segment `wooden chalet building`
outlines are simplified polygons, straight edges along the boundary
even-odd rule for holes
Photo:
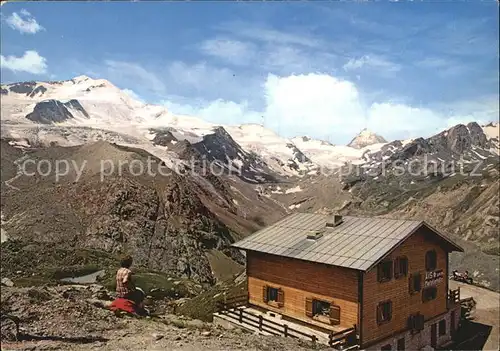
[[[308,326],[336,332],[355,326],[357,344],[364,349],[401,350],[406,349],[417,350],[425,346],[440,347],[451,341],[460,319],[460,305],[449,299],[448,278],[448,254],[453,251],[464,251],[459,246],[422,221],[388,219],[300,213],[296,213],[232,245],[246,252],[246,269],[248,284],[248,304]]]

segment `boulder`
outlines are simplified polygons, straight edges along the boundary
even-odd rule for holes
[[[14,284],[12,280],[8,278],[7,279],[6,277],[1,279],[1,285],[5,286],[10,287],[14,286]]]

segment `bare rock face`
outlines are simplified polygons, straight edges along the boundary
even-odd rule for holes
[[[487,137],[483,130],[479,124],[475,122],[470,122],[472,123],[467,124],[467,126],[469,133],[471,137],[471,144],[480,147],[484,148],[487,147],[488,141]]]
[[[73,99],[65,103],[58,100],[51,99],[40,102],[36,104],[32,112],[27,115],[26,114],[26,118],[34,122],[44,124],[51,124],[55,122],[62,122],[74,118],[74,117],[70,110],[71,109],[81,112],[85,117],[89,118],[89,115],[77,100]]]
[[[487,138],[482,128],[475,122],[471,122],[467,126],[460,124],[429,138],[428,141],[431,147],[434,152],[449,151],[456,154],[462,154],[473,147],[486,148],[488,143]]]
[[[10,84],[6,86],[7,89],[13,93],[22,94],[28,95],[32,93],[35,88],[36,90],[37,83],[33,81],[29,81],[31,82],[23,82]]]
[[[206,193],[188,176],[182,176],[173,172],[165,176],[133,175],[124,168],[123,173],[101,178],[99,173],[88,172],[77,182],[66,181],[55,184],[49,179],[40,178],[36,181],[29,177],[20,177],[16,184],[24,190],[12,193],[7,204],[2,210],[9,214],[17,213],[21,208],[27,220],[12,223],[7,229],[9,236],[15,239],[49,243],[62,247],[93,249],[115,254],[132,254],[137,265],[155,271],[169,272],[202,283],[216,282],[206,253],[212,250],[217,250],[242,263],[243,255],[229,246],[234,241],[229,230],[203,202],[199,195]],[[120,148],[103,142],[94,145],[92,155],[104,154],[122,160],[132,149]],[[87,146],[73,149],[55,148],[43,152],[57,153],[52,157],[63,158],[61,152],[66,151],[65,158],[72,159]],[[139,159],[144,155],[134,154],[135,159]],[[92,163],[92,156],[87,157],[88,164]]]
[[[156,134],[152,141],[154,145],[164,146],[168,146],[171,145],[172,141],[177,142],[177,140],[170,131],[166,130],[167,131],[163,131],[156,133]]]

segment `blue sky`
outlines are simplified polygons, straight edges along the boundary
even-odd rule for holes
[[[2,5],[2,82],[67,79],[83,74],[96,78],[104,78],[146,102],[164,104],[175,113],[193,114],[217,123],[235,124],[264,121],[265,125],[286,136],[306,134],[340,143],[346,142],[359,129],[366,127],[391,139],[431,134],[456,123],[475,119],[484,122],[498,119],[498,6],[496,1],[470,1],[461,3],[438,2],[412,3],[315,3],[169,2],[165,3],[83,2],[9,3]]]

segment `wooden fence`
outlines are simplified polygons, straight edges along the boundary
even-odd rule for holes
[[[246,324],[258,329],[259,331],[266,332],[272,335],[296,338],[303,337],[310,340],[314,344],[319,340],[315,334],[309,334],[300,330],[291,327],[286,324],[279,323],[269,319],[262,315],[256,315],[238,307],[245,306],[248,302],[246,294],[225,299],[217,304],[219,313],[223,314],[237,321],[241,324]],[[330,332],[328,342],[331,347],[340,346],[353,345],[357,345],[357,328],[355,324],[353,327],[337,332]]]
[[[357,344],[358,343],[357,336],[357,327],[355,324],[352,328],[346,329],[339,332],[334,333],[332,332],[329,336],[329,346],[333,347],[338,346],[346,346],[344,345],[352,346]]]
[[[452,303],[459,303],[460,301],[460,287],[456,288],[458,289],[452,290],[450,289],[448,292],[448,301]]]
[[[223,311],[229,309],[235,308],[237,307],[246,305],[248,301],[248,297],[245,295],[240,295],[238,296],[234,296],[229,298],[225,298],[223,301],[219,301],[217,304],[217,310],[219,311]]]
[[[317,336],[313,334],[309,334],[299,330],[290,327],[286,324],[281,324],[266,318],[262,315],[256,315],[241,308],[237,308],[235,309],[230,309],[219,312],[221,313],[230,316],[242,324],[247,324],[256,328],[260,331],[266,332],[273,335],[295,338],[302,336],[309,339],[315,344],[317,341]]]

